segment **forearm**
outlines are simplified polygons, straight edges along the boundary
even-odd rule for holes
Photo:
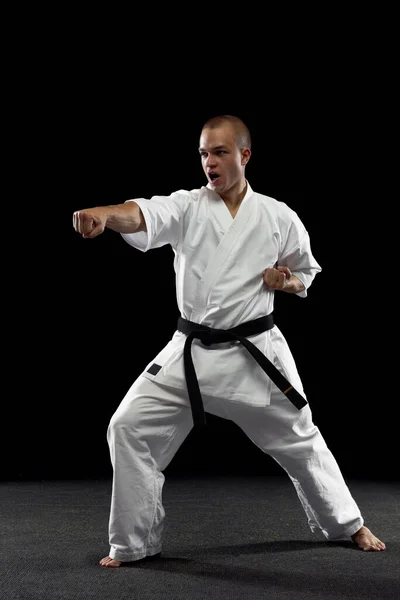
[[[305,287],[298,277],[292,274],[285,284],[285,287],[282,288],[282,291],[289,293],[295,293],[293,294],[299,293],[305,290]]]
[[[146,231],[146,227],[142,211],[136,202],[133,201],[122,204],[101,207],[105,209],[106,220],[106,227],[120,233],[135,233],[141,231]]]
[[[73,215],[73,225],[76,231],[82,234],[83,238],[92,238],[96,237],[102,233],[106,227],[120,233],[135,233],[141,231],[147,231],[143,214],[138,204],[132,200],[123,204],[96,207],[92,208],[75,211]]]
[[[271,289],[283,291],[296,294],[305,291],[305,286],[298,277],[293,274],[287,266],[277,266],[277,268],[271,267],[267,268],[263,273],[264,283]]]

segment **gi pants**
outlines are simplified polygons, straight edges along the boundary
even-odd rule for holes
[[[139,375],[111,419],[107,434],[113,469],[113,481],[109,527],[110,557],[122,561],[133,561],[161,552],[163,525],[165,513],[162,502],[162,491],[165,478],[162,472],[169,464],[193,426],[192,414],[186,391],[165,387]],[[273,384],[270,405],[262,407],[202,395],[205,411],[236,423],[257,446],[280,464],[292,481],[305,512],[312,531],[321,531],[327,539],[348,538],[362,527],[364,521],[335,460],[318,429],[313,423],[309,404],[299,411]]]

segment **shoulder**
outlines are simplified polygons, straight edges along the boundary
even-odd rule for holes
[[[211,190],[204,186],[200,188],[196,188],[189,190],[181,189],[170,195],[173,196],[179,196],[191,201],[196,202],[203,198],[207,196],[212,196],[213,194]]]
[[[273,197],[258,193],[259,192],[254,192],[256,196],[260,206],[273,218],[282,223],[288,222],[289,223],[298,218],[297,214],[288,204]]]
[[[288,239],[293,237],[301,239],[307,231],[304,224],[295,210],[291,208],[288,204],[273,197],[272,197],[257,193],[260,203],[263,207],[269,218],[274,224],[282,239]]]
[[[202,194],[202,189],[196,189],[188,190],[184,189],[180,189],[170,194],[169,198],[172,202],[188,206],[198,202],[198,201]]]
[[[273,197],[258,193],[259,192],[254,192],[258,198],[259,202],[267,208],[273,211],[278,215],[286,216],[292,216],[296,214],[294,210],[289,207],[286,203],[277,199]]]

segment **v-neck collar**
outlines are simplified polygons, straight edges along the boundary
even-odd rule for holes
[[[207,189],[214,195],[218,197],[218,198],[224,206],[230,218],[233,220],[236,216],[241,208],[242,205],[248,198],[253,192],[248,181],[246,180],[245,179],[247,187],[246,192],[246,193],[240,204],[237,212],[236,213],[235,217],[232,216],[230,211],[224,200],[215,192],[211,189],[211,186],[209,182],[207,185]]]
[[[208,196],[212,209],[213,214],[217,219],[223,233],[227,231],[238,216],[242,209],[242,206],[253,193],[252,189],[247,180],[246,179],[247,188],[246,193],[240,204],[239,208],[234,217],[232,215],[228,207],[222,198],[207,185],[208,192]]]

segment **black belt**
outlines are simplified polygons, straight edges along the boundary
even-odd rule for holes
[[[256,346],[246,339],[249,336],[255,335],[271,329],[274,325],[273,314],[271,314],[226,330],[212,328],[192,322],[181,317],[178,318],[177,329],[187,335],[184,348],[184,365],[187,387],[192,411],[194,426],[204,427],[206,420],[199,386],[191,354],[191,345],[194,338],[199,339],[206,347],[212,344],[238,340],[243,344],[264,371],[281,391],[292,403],[299,410],[308,403],[293,387],[273,364]]]

